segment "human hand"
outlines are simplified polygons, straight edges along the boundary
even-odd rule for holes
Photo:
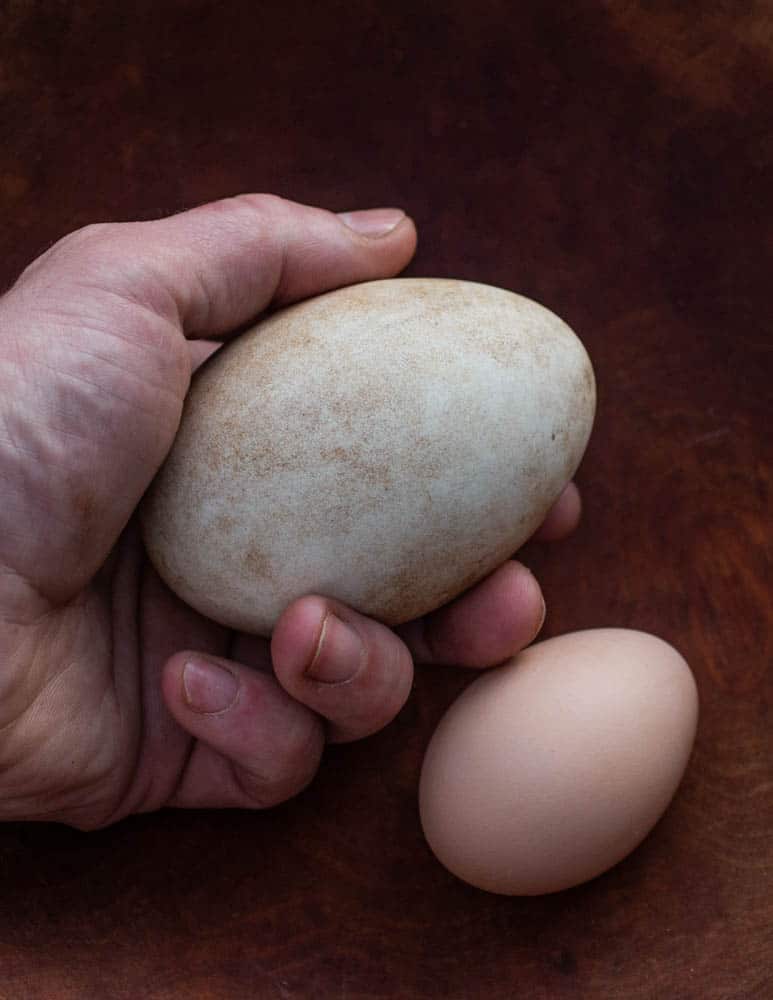
[[[302,789],[316,772],[325,742],[357,739],[386,725],[403,705],[411,688],[413,660],[483,667],[499,662],[532,640],[541,625],[545,607],[537,583],[525,567],[511,561],[454,603],[395,632],[321,596],[303,597],[286,609],[270,642],[230,631],[198,614],[168,591],[144,556],[134,512],[172,443],[192,371],[229,334],[264,310],[354,282],[392,276],[405,266],[416,248],[413,222],[392,209],[336,215],[259,194],[224,200],[161,221],[90,226],[64,238],[28,267],[0,304],[0,819],[61,821],[86,830],[159,807],[264,807],[280,802]],[[558,537],[570,531],[579,516],[579,495],[570,484],[541,529],[542,537]]]

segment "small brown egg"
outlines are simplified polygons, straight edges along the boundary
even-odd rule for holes
[[[445,714],[431,740],[422,769],[419,797],[422,826],[431,849],[450,871],[473,886],[505,895],[535,895],[558,891],[589,880],[615,865],[641,842],[667,808],[684,773],[694,740],[698,714],[697,688],[688,665],[672,646],[650,634],[622,629],[596,629],[564,635],[539,643],[471,684]]]

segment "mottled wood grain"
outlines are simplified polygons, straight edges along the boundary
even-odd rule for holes
[[[418,827],[416,789],[421,756],[434,724],[466,679],[460,671],[420,670],[413,697],[395,724],[374,739],[330,751],[316,783],[298,800],[268,814],[162,813],[88,836],[58,827],[11,825],[0,828],[0,1000],[300,998],[573,998],[743,1000],[773,998],[773,613],[771,609],[772,347],[773,8],[770,3],[563,2],[280,3],[141,2],[129,4],[11,0],[0,8],[0,285],[62,233],[89,221],[149,217],[238,190],[268,190],[338,209],[393,203],[406,207],[420,224],[420,251],[410,273],[476,279],[513,288],[546,303],[580,332],[596,365],[600,400],[597,426],[581,472],[586,517],[576,537],[551,549],[530,545],[523,557],[540,576],[550,606],[545,635],[604,624],[644,628],[670,639],[690,660],[699,682],[702,715],[695,754],[674,806],[639,850],[612,872],[577,890],[533,900],[493,898],[462,885],[432,860]]]

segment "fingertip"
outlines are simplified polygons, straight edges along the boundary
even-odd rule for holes
[[[542,524],[535,534],[534,539],[540,541],[556,541],[565,538],[577,528],[582,514],[582,500],[580,492],[574,482],[569,482],[546,516]]]
[[[413,681],[413,663],[408,649],[395,633],[382,624],[366,617],[336,601],[309,595],[293,603],[279,619],[272,638],[272,656],[276,678],[290,696],[326,720],[328,741],[340,742],[358,739],[376,732],[390,722],[407,700]]]
[[[223,715],[235,706],[242,692],[242,667],[223,658],[190,650],[174,653],[165,663],[161,677],[162,695],[167,706],[173,715],[189,732],[199,724],[195,719],[200,718],[202,725],[207,725],[207,719]]]
[[[321,639],[326,617],[330,611],[328,602],[321,597],[310,595],[298,599],[286,608],[275,625],[270,641],[271,657],[275,672],[280,681],[304,675],[307,669],[313,661]]]
[[[191,653],[187,651],[181,651],[172,655],[165,663],[161,675],[161,689],[164,700],[168,708],[176,715],[176,708],[180,702],[185,702],[183,682],[183,672],[185,665]]]
[[[461,636],[465,640],[468,657],[466,665],[488,667],[500,663],[534,641],[543,626],[546,615],[546,604],[538,581],[529,568],[517,561],[509,560],[469,593],[457,609],[457,614],[464,614]]]
[[[415,658],[421,662],[469,667],[479,669],[497,665],[533,641],[544,623],[545,603],[538,581],[524,565],[515,561],[508,561],[470,590],[446,606],[418,621],[412,622],[398,630],[407,643]]]
[[[412,217],[405,215],[389,235],[390,239],[396,241],[400,249],[394,265],[393,274],[397,274],[404,269],[413,258],[416,252],[418,241],[418,234],[415,222]]]
[[[337,218],[347,230],[349,236],[354,238],[359,250],[372,260],[375,271],[370,277],[391,277],[402,271],[415,254],[418,236],[414,220],[400,208],[375,208],[338,213]]]
[[[224,665],[202,657],[193,655],[186,658],[182,670],[181,679],[182,699],[189,710],[198,714],[217,714],[227,711],[234,703],[239,695],[240,685],[238,674]]]
[[[308,785],[318,768],[324,745],[324,733],[321,719],[287,694],[274,677],[231,660],[191,651],[173,654],[165,664],[161,680],[164,703],[181,728],[197,742],[175,797],[175,804],[203,806],[226,806],[267,807],[288,799]]]
[[[296,697],[302,689],[297,685],[307,682],[329,685],[342,685],[353,681],[361,670],[367,667],[373,640],[367,619],[336,602],[310,595],[294,602],[281,617],[272,636],[272,657],[276,675],[289,691]],[[384,626],[373,624],[388,634]]]

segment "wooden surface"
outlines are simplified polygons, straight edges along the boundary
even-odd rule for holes
[[[418,220],[421,249],[409,273],[476,279],[517,289],[551,306],[582,335],[596,367],[600,398],[597,426],[579,477],[587,508],[580,532],[560,547],[528,549],[523,559],[540,575],[550,608],[544,635],[603,624],[648,629],[674,642],[695,668],[703,706],[696,749],[678,799],[645,844],[615,870],[578,890],[534,900],[493,898],[458,883],[432,860],[419,831],[415,792],[422,752],[439,715],[468,678],[459,671],[420,670],[412,699],[395,724],[374,739],[330,751],[316,783],[299,800],[267,814],[167,813],[137,818],[95,835],[24,824],[0,827],[0,998],[83,998],[511,998],[773,998],[773,738],[771,652],[771,378],[773,5],[652,2],[398,2],[256,4],[43,2],[12,0],[0,6],[0,281],[6,283],[54,238],[87,221],[149,217],[240,190],[267,190],[336,209],[399,203]]]

